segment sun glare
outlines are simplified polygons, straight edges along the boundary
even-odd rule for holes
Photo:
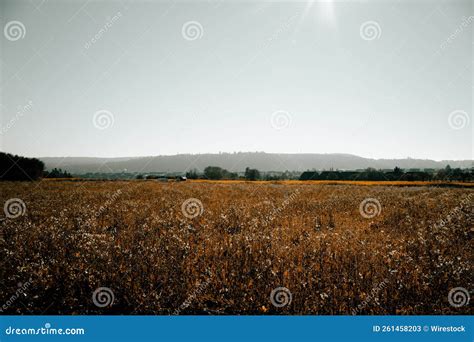
[[[306,4],[305,8],[301,17],[300,24],[301,24],[306,20],[310,13],[310,12],[314,12],[315,20],[318,22],[322,22],[328,24],[332,26],[335,24],[334,1],[332,0],[319,1],[313,0],[309,0]]]

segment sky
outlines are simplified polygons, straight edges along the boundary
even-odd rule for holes
[[[473,38],[474,14],[471,1],[266,1],[188,1],[0,0],[0,151],[33,157],[60,156],[116,157],[251,151],[282,153],[348,153],[371,158],[473,159]]]

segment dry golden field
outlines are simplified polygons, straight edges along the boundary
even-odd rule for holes
[[[5,211],[1,216],[1,311],[12,314],[353,314],[473,314],[472,305],[466,301],[473,288],[473,188],[405,187],[379,185],[365,186],[346,184],[331,185],[306,182],[220,182],[94,181],[41,181],[34,183],[0,183],[0,196]]]

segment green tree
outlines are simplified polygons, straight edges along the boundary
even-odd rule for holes
[[[248,166],[245,171],[245,179],[248,180],[254,181],[259,179],[261,178],[260,173],[257,169],[250,169]]]
[[[0,152],[0,180],[24,180],[22,181],[36,180],[43,176],[44,169],[44,163],[36,158],[27,158],[16,155]]]
[[[205,178],[213,180],[217,180],[222,179],[224,174],[224,170],[222,168],[215,166],[209,166],[205,168],[204,171]]]
[[[49,172],[45,172],[45,174],[44,174],[46,178],[72,178],[72,175],[66,171],[64,171],[61,169],[54,168]]]
[[[199,178],[197,169],[193,169],[186,172],[186,177],[189,179],[197,179]]]

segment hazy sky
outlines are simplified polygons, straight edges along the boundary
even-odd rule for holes
[[[472,1],[328,1],[324,2],[202,1],[118,1],[0,0],[1,48],[1,113],[0,150],[30,156],[137,156],[166,154],[247,151],[324,153],[341,152],[376,158],[473,159],[473,16]]]

